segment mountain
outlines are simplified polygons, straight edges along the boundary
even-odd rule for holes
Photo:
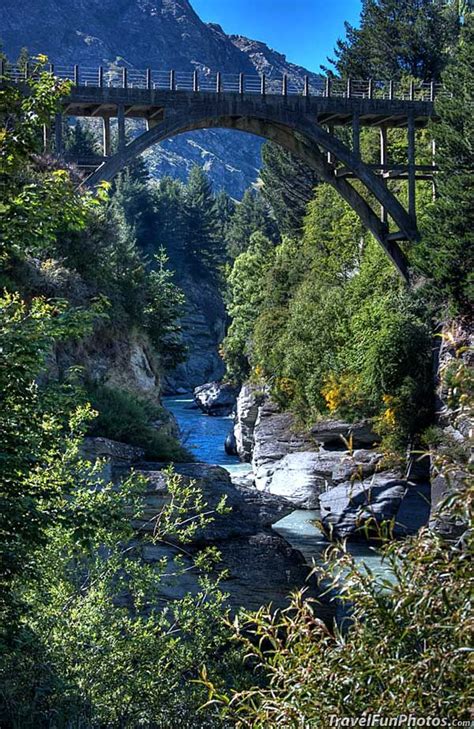
[[[8,58],[15,59],[23,46],[32,54],[45,53],[56,64],[77,63],[86,66],[104,65],[115,63],[133,68],[151,68],[161,70],[191,71],[195,69],[250,74],[265,72],[271,78],[287,73],[290,81],[300,79],[305,74],[316,77],[303,68],[288,62],[285,56],[271,49],[263,43],[240,36],[228,36],[218,24],[205,24],[198,16],[188,0],[3,0],[0,4],[0,37]],[[147,157],[152,174],[157,177],[167,174],[185,180],[192,163],[197,162],[207,170],[216,189],[225,188],[234,198],[240,198],[247,187],[256,180],[260,166],[261,140],[253,136],[240,134],[224,130],[194,132],[166,142],[148,153]]]

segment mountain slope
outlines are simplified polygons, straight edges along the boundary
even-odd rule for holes
[[[263,71],[271,77],[287,73],[290,80],[300,79],[308,71],[287,61],[285,57],[262,43],[239,36],[228,36],[219,25],[202,23],[188,0],[2,0],[0,7],[0,35],[6,54],[14,60],[22,47],[26,46],[31,54],[45,53],[56,63],[76,63],[88,66],[113,63],[138,68],[150,67],[159,70],[191,71],[196,68],[222,72],[255,74]],[[154,176],[169,174],[184,180],[193,161],[202,164],[208,171],[216,189],[224,188],[236,198],[241,197],[245,189],[257,179],[262,141],[252,136],[223,131],[205,132],[200,131],[167,141],[147,155]]]

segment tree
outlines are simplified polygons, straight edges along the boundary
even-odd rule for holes
[[[446,0],[363,0],[360,27],[356,28],[346,23],[346,39],[337,42],[333,64],[338,74],[344,77],[384,79],[400,79],[404,74],[424,80],[439,79],[451,49],[455,43],[459,28],[457,7]]]
[[[229,314],[232,319],[227,335],[222,344],[222,350],[228,373],[230,377],[238,381],[242,381],[248,376],[251,366],[253,328],[261,309],[264,299],[265,292],[262,282],[266,272],[271,264],[275,246],[262,233],[256,232],[251,236],[248,248],[237,257],[227,279],[227,301]]]
[[[186,216],[187,228],[186,232],[185,251],[191,262],[210,272],[214,271],[224,259],[224,252],[222,244],[217,235],[218,229],[211,182],[203,170],[199,165],[193,165],[185,189]]]
[[[217,234],[223,246],[225,246],[225,240],[230,222],[235,212],[236,205],[233,199],[229,196],[225,190],[220,190],[216,196],[214,205],[217,222],[218,232]]]
[[[273,143],[267,142],[262,149],[262,162],[261,176],[263,184],[262,194],[272,210],[278,225],[279,230],[283,235],[300,236],[307,203],[312,199],[314,189],[318,182],[317,174],[297,157],[280,146]]]
[[[97,139],[93,131],[89,125],[78,120],[73,128],[66,126],[66,130],[65,148],[68,155],[74,159],[78,159],[96,156],[99,152]]]
[[[428,210],[426,229],[422,243],[416,252],[419,268],[430,276],[433,282],[432,293],[438,301],[446,299],[454,311],[468,311],[474,299],[474,187],[472,181],[474,170],[474,124],[472,110],[472,101],[474,94],[474,15],[468,12],[461,34],[458,49],[443,77],[443,81],[448,93],[437,101],[436,108],[440,121],[433,126],[432,132],[436,142],[436,161],[440,169],[436,177],[437,200]]]
[[[248,247],[252,235],[257,232],[260,232],[275,243],[278,239],[278,231],[274,220],[272,219],[267,206],[260,193],[248,188],[244,194],[241,203],[236,206],[235,212],[231,220],[228,228],[226,241],[227,247],[227,252],[230,258],[234,259]]]
[[[155,234],[156,226],[156,220],[153,197],[150,188],[148,171],[142,158],[138,157],[124,170],[116,177],[112,193],[112,205],[122,210],[127,223],[134,228],[137,244],[141,251],[151,256],[156,252]]]
[[[185,264],[185,249],[187,234],[187,220],[185,210],[185,188],[181,182],[170,177],[163,177],[153,191],[155,210],[156,231],[155,236],[158,246],[164,247],[170,259],[171,264],[174,269],[180,271]]]

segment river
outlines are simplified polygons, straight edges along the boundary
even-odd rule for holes
[[[228,470],[231,475],[245,475],[251,471],[250,464],[240,462],[237,456],[231,456],[225,453],[224,441],[232,426],[232,417],[205,416],[195,405],[192,396],[187,395],[163,397],[163,403],[174,415],[180,428],[182,441],[197,461],[218,465]],[[315,523],[319,518],[319,512],[315,510],[296,510],[274,525],[273,529],[287,540],[292,546],[303,554],[307,563],[311,565],[313,560],[320,561],[322,555],[329,543]],[[365,564],[376,574],[388,577],[387,568],[383,563],[380,556],[374,548],[364,543],[349,543],[348,550],[360,565]]]

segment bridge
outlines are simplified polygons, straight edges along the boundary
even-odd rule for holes
[[[109,181],[137,156],[155,144],[185,132],[211,128],[226,128],[251,133],[275,142],[298,156],[315,171],[320,179],[332,185],[360,217],[365,226],[371,231],[405,280],[409,280],[407,260],[399,244],[400,240],[414,242],[419,238],[415,211],[417,179],[431,179],[436,169],[435,164],[416,164],[416,130],[425,127],[434,116],[434,100],[447,92],[435,83],[407,83],[388,81],[305,77],[296,81],[284,76],[280,78],[234,74],[141,70],[122,68],[88,68],[50,65],[50,70],[55,76],[72,81],[69,95],[63,99],[61,111],[56,115],[54,133],[56,154],[63,155],[63,115],[102,119],[102,156],[89,160],[74,160],[89,172],[84,184],[92,188],[103,180]],[[362,126],[379,128],[380,158],[377,164],[366,163],[361,157],[360,134]],[[393,164],[388,157],[388,134],[390,129],[405,129],[407,136],[407,159]],[[0,76],[7,82],[21,83],[32,70],[9,65],[0,70]],[[408,204],[406,209],[387,185],[387,180],[407,180]],[[144,120],[143,132],[128,142],[125,124],[132,119]],[[349,128],[345,143],[334,131],[339,127]],[[116,120],[117,144],[112,146],[111,119]],[[361,183],[368,195],[361,194],[354,181]],[[45,145],[49,136],[46,129]]]

